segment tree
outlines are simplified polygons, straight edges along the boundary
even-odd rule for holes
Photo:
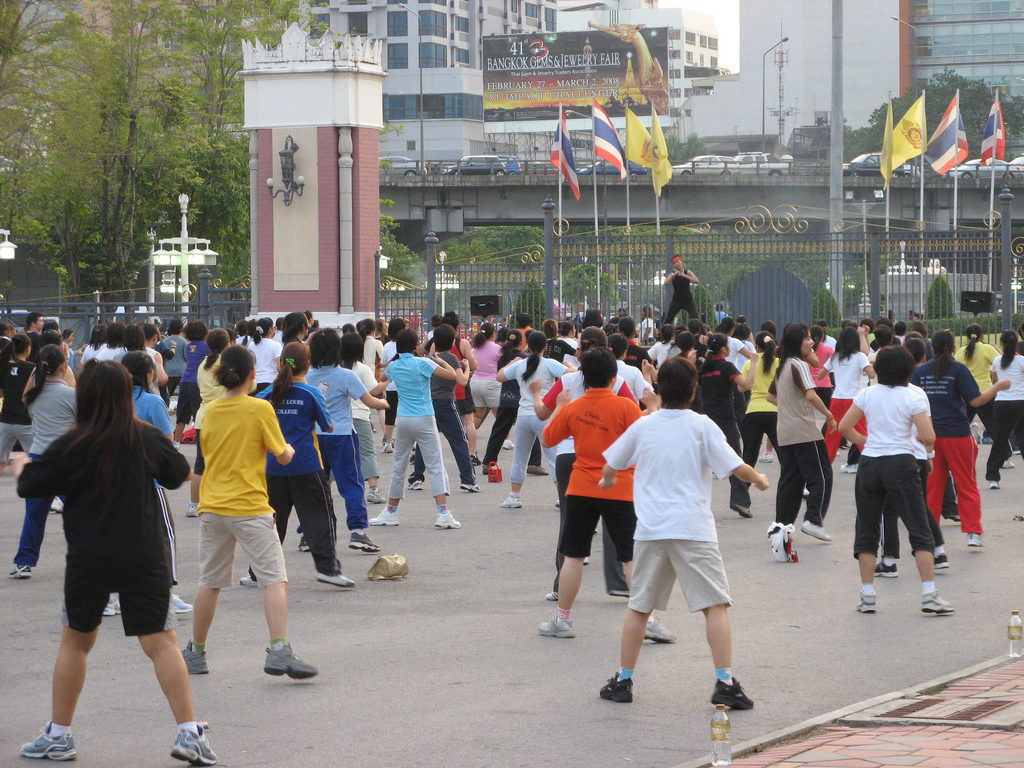
[[[948,282],[944,276],[938,275],[933,281],[927,293],[926,302],[926,316],[928,320],[933,320],[951,317],[953,313],[953,294]]]
[[[521,313],[528,314],[531,318],[531,327],[540,328],[547,315],[545,309],[545,298],[543,286],[534,281],[528,281],[521,289],[510,312],[511,317]]]
[[[668,151],[670,163],[675,165],[687,162],[697,155],[705,154],[707,152],[705,143],[695,133],[688,136],[685,142],[680,140],[677,136],[669,134],[666,138],[666,143]]]
[[[812,302],[812,321],[815,322],[820,319],[824,319],[831,328],[840,328],[843,317],[840,314],[838,306],[830,291],[823,286],[815,296]]]
[[[927,91],[925,106],[926,110],[927,132],[931,135],[958,89],[960,93],[960,108],[973,158],[980,155],[981,138],[993,98],[991,87],[982,81],[965,78],[950,69],[946,69],[933,77],[924,87]],[[884,134],[887,104],[883,103],[872,114],[866,126],[846,131],[844,137],[844,154],[848,159],[863,153],[881,151]],[[1008,141],[1015,136],[1019,137],[1024,123],[1024,99],[1003,93],[1000,97]],[[920,95],[921,86],[913,85],[901,96],[892,100],[894,126]]]
[[[392,216],[380,215],[380,245],[382,255],[388,259],[388,268],[381,271],[381,277],[395,279],[408,284],[419,285],[425,281],[425,256],[414,252],[395,237],[395,231],[399,225]]]

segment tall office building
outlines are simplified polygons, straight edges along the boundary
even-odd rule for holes
[[[901,90],[927,80],[948,67],[966,78],[981,80],[992,86],[999,86],[1014,95],[1024,95],[1024,82],[1020,77],[1024,71],[1024,0],[900,0]]]
[[[384,67],[388,74],[384,84],[383,116],[389,130],[381,136],[381,157],[397,155],[420,159],[418,99],[420,94],[420,66],[423,74],[424,154],[427,161],[452,160],[467,154],[492,152],[496,142],[485,138],[483,120],[482,37],[492,35],[556,31],[556,0],[410,0],[407,9],[396,0],[326,0],[330,29],[335,32],[361,34],[384,40]]]

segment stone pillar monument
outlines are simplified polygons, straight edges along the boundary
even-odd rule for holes
[[[245,127],[250,133],[250,178],[252,314],[275,316],[290,311],[311,309],[323,325],[338,325],[373,315],[375,260],[379,242],[379,132],[382,127],[382,91],[381,42],[362,37],[327,34],[312,40],[294,23],[283,34],[280,47],[267,47],[258,42],[243,44],[243,77],[245,85]]]

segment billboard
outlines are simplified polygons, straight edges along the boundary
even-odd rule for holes
[[[652,102],[661,116],[669,113],[668,55],[669,28],[648,28],[641,24],[621,24],[602,26],[591,23],[588,30],[542,34],[491,36],[483,37],[483,74],[485,123],[557,119],[558,105],[579,110],[589,116],[592,99],[596,97],[611,117],[623,117],[625,107],[649,113]]]

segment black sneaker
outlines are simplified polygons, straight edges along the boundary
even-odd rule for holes
[[[481,459],[474,454],[470,454],[470,459],[473,466],[481,466],[482,464]]]
[[[880,561],[876,566],[874,573],[875,577],[892,578],[896,578],[898,575],[897,564],[886,565]]]
[[[731,510],[736,512],[743,518],[752,518],[752,513],[748,504],[747,506],[737,504],[733,504],[729,506]]]
[[[621,703],[631,703],[633,700],[632,687],[632,678],[621,680],[618,679],[618,674],[616,672],[600,690],[600,697],[603,699]]]
[[[948,569],[950,566],[948,556],[944,553],[934,556],[934,568],[937,570],[941,570]]]
[[[717,704],[721,704],[731,709],[742,710],[748,710],[753,708],[754,704],[752,700],[745,694],[738,680],[734,678],[732,685],[727,685],[720,680],[716,681],[715,689],[710,703]]]

